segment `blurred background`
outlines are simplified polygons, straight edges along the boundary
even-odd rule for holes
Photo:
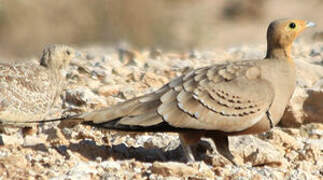
[[[128,44],[134,48],[140,49],[145,48],[157,48],[168,50],[186,51],[191,49],[239,46],[245,44],[252,43],[256,44],[265,43],[265,34],[268,23],[274,19],[286,17],[294,17],[314,21],[319,26],[306,34],[311,38],[315,31],[322,31],[323,17],[323,0],[243,0],[152,0],[62,0],[50,1],[46,0],[0,0],[0,57],[22,57],[39,55],[44,46],[51,43],[61,43],[81,47],[92,45],[105,45],[118,46],[122,44]]]

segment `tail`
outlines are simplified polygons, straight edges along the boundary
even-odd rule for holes
[[[167,125],[159,115],[156,110],[161,103],[160,98],[160,93],[152,93],[147,95],[139,97],[111,107],[104,109],[83,114],[77,117],[77,118],[82,120],[82,124],[93,126],[100,128],[111,129],[126,131],[156,132],[167,130],[165,128]]]

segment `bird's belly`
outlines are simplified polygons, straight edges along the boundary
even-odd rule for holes
[[[271,129],[271,127],[269,119],[268,119],[267,116],[264,117],[257,123],[251,127],[246,129],[242,131],[229,133],[228,135],[232,136],[239,135],[255,134],[259,134],[260,133],[265,132]]]

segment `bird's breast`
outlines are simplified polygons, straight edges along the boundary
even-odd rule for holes
[[[275,96],[269,109],[269,112],[271,116],[273,126],[274,125],[276,125],[280,120],[283,115],[285,109],[288,104],[291,97],[295,89],[296,83],[296,76],[295,67],[291,64],[289,62],[285,62],[277,60],[274,60],[270,66],[266,66],[267,68],[270,67],[270,69],[263,69],[263,75],[262,73],[263,78],[270,82],[272,84],[274,91]]]

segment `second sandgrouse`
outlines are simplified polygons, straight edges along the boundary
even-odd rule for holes
[[[62,75],[62,71],[66,68],[70,61],[74,56],[75,50],[69,47],[61,45],[49,45],[48,47],[44,48],[42,56],[39,63],[30,62],[8,63],[0,63],[0,118],[1,126],[8,124],[13,125],[12,121],[19,122],[37,120],[43,119],[47,114],[64,87],[64,78]],[[20,126],[27,126],[31,124],[21,125]]]

